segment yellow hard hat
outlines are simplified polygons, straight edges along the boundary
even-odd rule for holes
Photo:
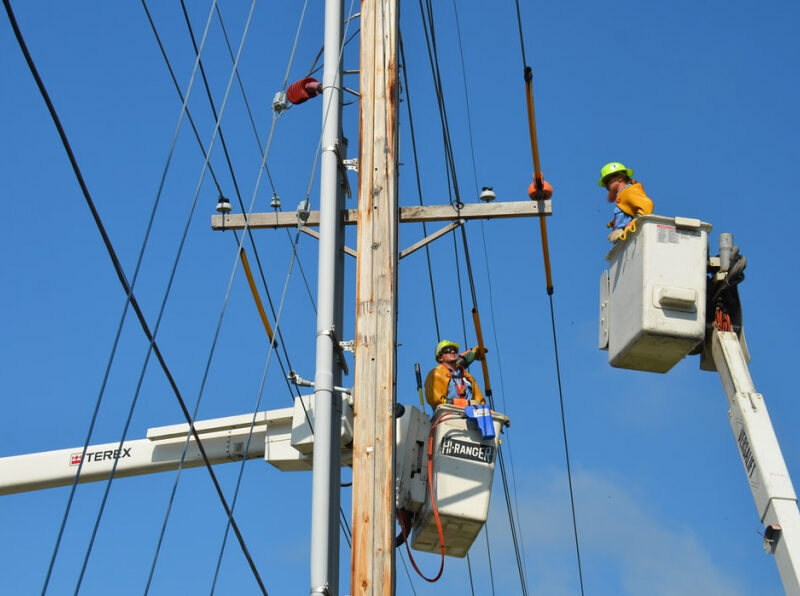
[[[625,167],[621,162],[610,162],[603,166],[601,170],[601,175],[597,185],[604,187],[604,179],[610,175],[616,173],[625,173],[629,178],[633,178],[633,170]]]
[[[439,358],[441,355],[443,350],[448,347],[454,347],[457,351],[459,348],[459,344],[456,343],[449,340],[443,340],[438,343],[436,347],[435,358],[438,362]]]

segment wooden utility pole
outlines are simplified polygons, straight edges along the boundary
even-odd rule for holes
[[[396,365],[397,265],[398,261],[397,222],[398,209],[396,172],[398,79],[397,74],[397,0],[362,1],[361,25],[360,91],[361,95],[358,216],[354,412],[351,594],[390,595],[394,593],[394,418]]]

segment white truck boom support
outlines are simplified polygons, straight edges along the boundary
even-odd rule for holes
[[[726,394],[729,406],[729,420],[760,519],[765,526],[764,545],[766,551],[773,554],[787,595],[800,595],[800,515],[797,504],[797,498],[764,402],[763,395],[756,393],[739,340],[735,332],[712,330],[712,355]]]
[[[719,372],[729,406],[729,420],[759,517],[765,528],[763,534],[765,550],[774,556],[785,591],[789,595],[800,596],[800,513],[792,483],[762,396],[756,391],[747,366],[748,356],[743,330],[738,285],[744,278],[746,260],[733,243],[733,234],[719,234],[719,256],[710,257],[707,237],[712,225],[693,218],[646,215],[635,218],[636,224],[611,249],[606,258],[610,267],[602,273],[600,283],[599,349],[608,350],[610,365],[620,368],[665,373],[689,354],[701,354],[700,369]]]

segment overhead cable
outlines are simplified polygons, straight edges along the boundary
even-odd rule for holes
[[[448,158],[449,173],[452,177],[456,200],[454,205],[458,214],[462,204],[459,194],[452,147],[447,118],[436,49],[435,26],[433,20],[433,8],[430,0],[426,0],[427,6],[427,11],[423,9],[421,0],[420,7],[425,28],[429,57],[434,78],[436,93],[438,101],[446,154]],[[461,226],[465,260],[473,304],[472,314],[479,341],[479,351],[485,355],[477,307],[477,296],[465,228]],[[502,473],[503,485],[508,507],[509,522],[512,528],[512,538],[518,564],[518,568],[523,594],[527,593],[525,574],[521,559],[519,542],[516,535],[513,509],[511,508],[506,475]],[[484,358],[482,365],[487,398],[492,408],[493,402],[487,364]],[[461,288],[459,268],[455,268],[459,278],[459,293]],[[499,457],[502,457],[501,450],[498,450]],[[464,311],[462,302],[462,322]],[[426,12],[428,21],[426,22]]]
[[[402,88],[405,93],[407,106],[411,139],[418,198],[421,207],[423,204],[422,186],[414,125],[411,106],[410,87],[408,81],[407,70],[407,62],[405,56],[402,35],[399,35],[399,43],[401,58],[404,84]],[[430,253],[430,248],[427,243],[424,248],[425,249],[434,320],[437,342],[441,339],[432,269]],[[422,222],[423,232],[424,237],[427,237],[427,227],[425,222]]]
[[[540,226],[548,296],[550,309],[557,382],[558,386],[561,417],[569,490],[579,581],[581,594],[584,594],[584,589],[580,551],[580,544],[577,526],[575,504],[567,435],[563,391],[560,370],[553,298],[553,285],[551,277],[545,218],[540,216]],[[531,67],[526,63],[525,48],[519,0],[515,0],[520,42],[524,71],[526,99],[532,155],[534,163],[534,182],[537,192],[541,192],[543,188],[543,179],[540,166],[533,104],[532,81],[533,76]]]
[[[126,307],[129,302],[136,313],[144,332],[150,342],[185,415],[194,433],[199,450],[214,483],[223,506],[230,515],[230,511],[221,490],[199,437],[193,427],[185,405],[175,382],[157,345],[133,293],[133,288],[128,282],[112,244],[93,201],[58,115],[33,61],[18,25],[12,9],[8,0],[3,0],[3,2],[18,43],[50,114],[71,164],[74,173],[106,247],[119,280],[127,296]],[[236,533],[255,578],[266,594],[260,577],[237,526]],[[65,524],[63,522],[58,535],[56,546],[47,573],[42,593],[46,592]],[[71,503],[79,476],[77,475],[69,497]],[[96,418],[96,410],[92,420],[92,426]],[[88,446],[88,438],[83,452]]]

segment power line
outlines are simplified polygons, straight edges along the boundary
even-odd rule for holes
[[[450,136],[437,53],[433,9],[430,0],[426,0],[428,21],[426,25],[425,11],[420,0],[423,24],[425,29],[429,58],[433,75],[442,127],[445,150],[449,172],[452,177],[456,200],[454,205],[458,213],[462,205],[459,195],[452,144]],[[506,498],[509,520],[523,594],[527,593],[525,574],[520,555],[520,548],[516,533],[514,516],[510,501],[508,486],[501,450],[497,452],[500,460],[504,491]],[[461,231],[463,243],[464,254],[473,306],[473,316],[480,343],[480,333],[476,290],[465,228],[462,224]],[[493,407],[491,386],[489,384],[488,369],[484,361],[484,376],[488,401]],[[460,268],[456,267],[456,271],[459,281],[459,295],[461,296]],[[464,314],[463,299],[461,299],[462,325]],[[454,232],[454,247],[457,251]],[[466,340],[466,328],[464,334]]]
[[[232,515],[212,469],[206,453],[188,415],[188,411],[172,376],[155,342],[155,338],[150,331],[143,314],[133,294],[133,288],[129,285],[119,260],[93,201],[58,115],[29,52],[8,0],[3,0],[8,17],[18,43],[50,114],[68,157],[77,180],[100,233],[120,282],[127,295],[127,301],[132,306],[174,392],[195,436],[201,455],[216,487],[219,497],[231,520]],[[241,535],[236,525],[236,531],[240,544],[255,577],[265,594],[263,583]],[[63,534],[63,523],[42,591],[46,592],[60,540]],[[70,497],[71,501],[78,478],[77,473]]]
[[[463,84],[465,105],[467,114],[467,125],[470,153],[472,159],[474,192],[478,195],[477,170],[470,104],[467,82],[467,72],[464,59],[463,45],[457,3],[453,0],[453,11],[455,20]],[[502,369],[502,356],[499,343],[497,339],[492,283],[490,274],[491,264],[488,254],[484,222],[480,221],[481,238],[483,243],[484,259],[486,270],[490,315],[501,388],[501,397],[503,404],[503,411],[506,411],[505,400],[505,394]],[[516,477],[509,431],[507,443],[511,472],[511,480],[514,487],[514,501],[517,521],[520,517],[516,489]],[[488,527],[485,527],[487,540],[487,554],[489,558],[490,576],[492,572],[491,565],[491,555],[488,538]],[[524,574],[525,549],[523,540],[520,540],[522,555],[522,573]],[[509,514],[513,521],[513,513],[509,510]],[[494,591],[494,580],[491,576],[492,586]]]
[[[568,443],[563,392],[559,361],[557,337],[555,321],[553,294],[553,285],[551,279],[545,220],[541,218],[540,223],[547,289],[550,311],[556,372],[559,394],[559,399],[569,490],[578,571],[581,594],[584,594],[584,589],[580,551],[580,544],[576,518],[575,503]],[[520,42],[525,80],[526,98],[532,154],[535,169],[534,178],[538,190],[542,191],[543,179],[541,175],[536,137],[535,118],[533,113],[532,70],[527,63],[525,53],[525,47],[519,0],[515,0]]]
[[[412,116],[410,90],[407,73],[407,64],[405,56],[402,35],[399,35],[399,43],[402,65],[402,70],[404,81],[403,89],[405,92],[408,114],[413,156],[418,198],[421,206],[423,205],[422,187],[421,180],[414,125]],[[425,249],[433,311],[437,342],[441,339],[435,290],[433,278],[429,245],[425,244]],[[424,236],[427,237],[427,227],[425,222],[422,222],[423,232]]]

